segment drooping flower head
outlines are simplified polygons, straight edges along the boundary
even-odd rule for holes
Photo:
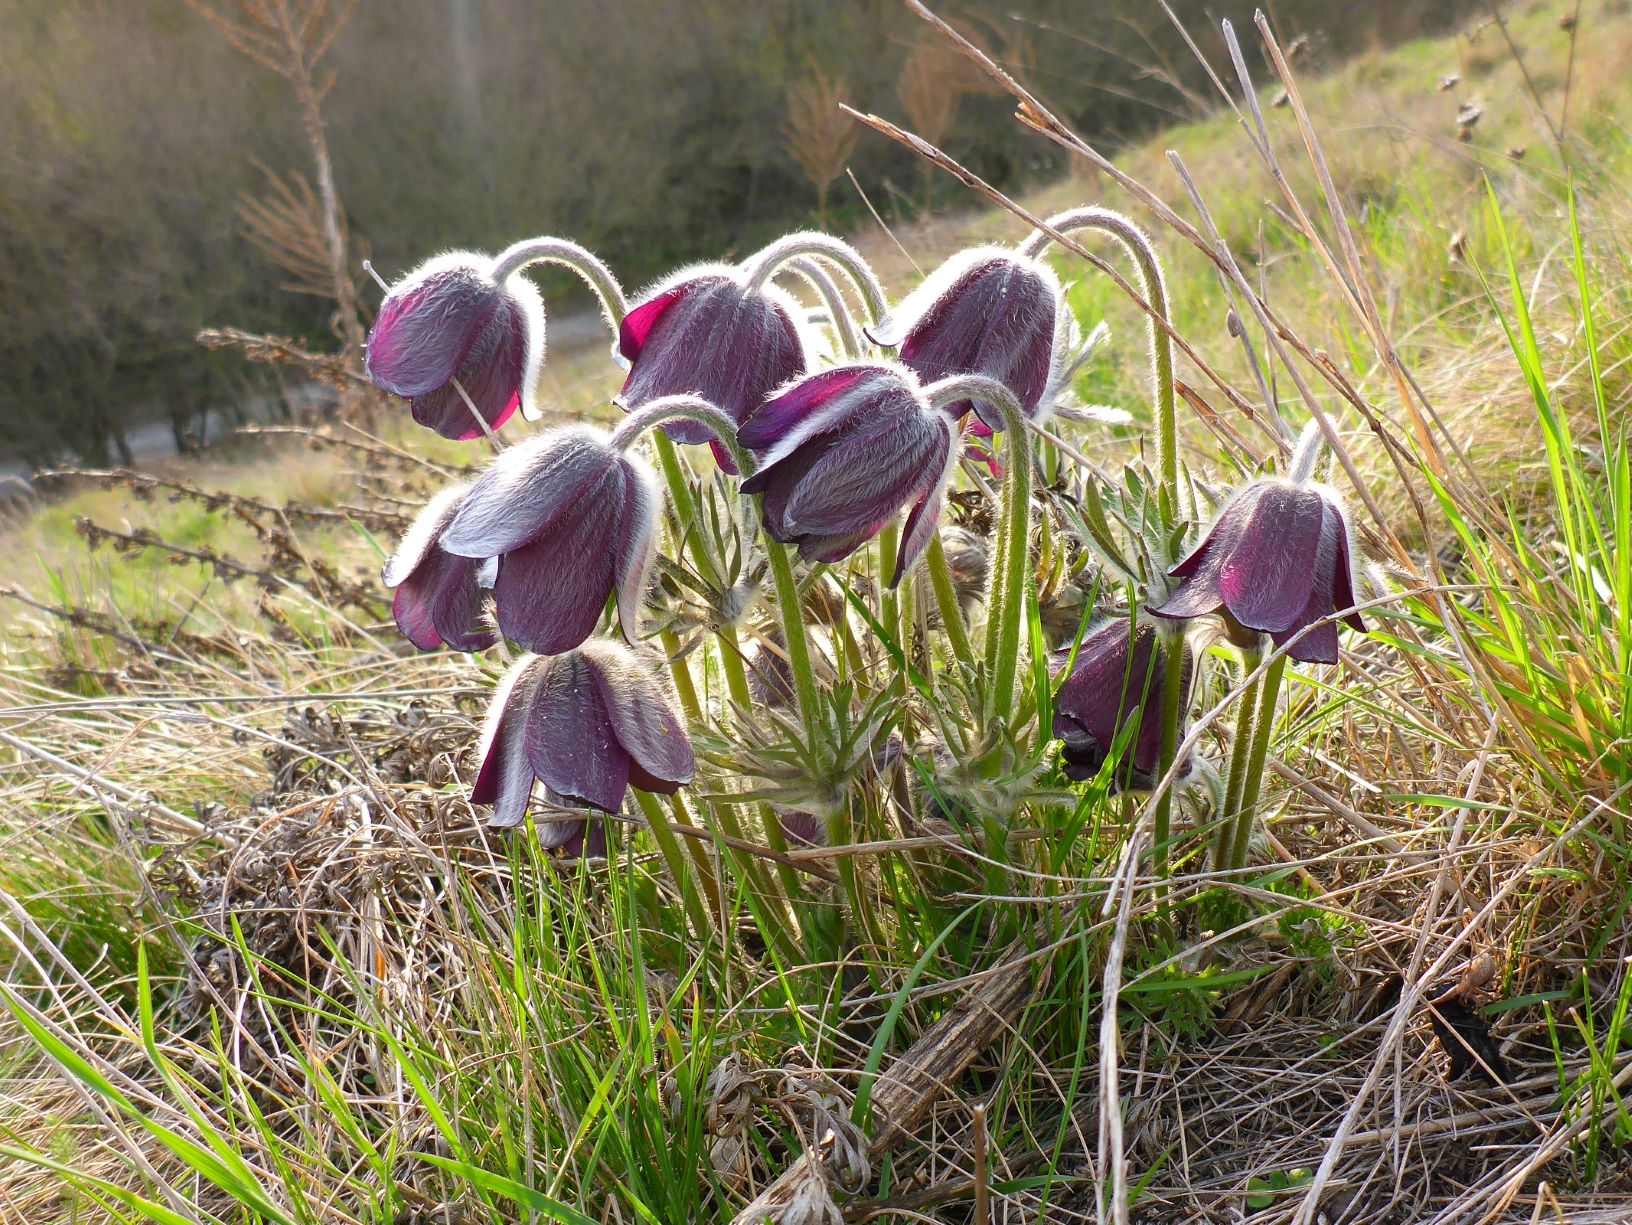
[[[1335,492],[1320,484],[1260,478],[1242,487],[1224,506],[1200,546],[1169,573],[1182,580],[1174,594],[1152,612],[1178,620],[1219,613],[1232,631],[1270,635],[1278,647],[1313,625],[1287,652],[1293,659],[1336,664],[1340,647],[1334,615],[1355,605],[1350,528],[1342,504]],[[1358,614],[1349,610],[1340,618],[1357,631],[1366,629]]]
[[[458,389],[462,388],[491,430],[501,427],[519,407],[526,419],[538,419],[531,392],[545,354],[543,303],[535,286],[519,274],[511,274],[501,286],[491,275],[492,258],[463,251],[440,255],[419,266],[390,288],[367,341],[366,370],[376,386],[409,400],[415,421],[452,440],[469,440],[483,433]]]
[[[465,499],[469,487],[460,485],[442,491],[423,509],[384,568],[381,581],[388,589],[395,588],[392,606],[393,616],[404,635],[420,650],[432,650],[443,644],[457,650],[475,652],[491,647],[497,638],[483,622],[482,589],[492,583],[492,568],[486,560],[449,554],[440,544],[443,533]]]
[[[628,788],[671,795],[694,779],[694,754],[657,661],[647,654],[608,640],[595,640],[558,656],[525,656],[505,676],[493,695],[478,749],[479,771],[471,791],[471,803],[494,805],[489,824],[496,829],[520,826],[526,815],[536,779],[544,784],[546,798],[555,806],[618,813]],[[546,848],[584,845],[586,818],[540,822],[538,834]],[[598,831],[586,831],[591,848]]]
[[[619,330],[618,352],[629,364],[628,377],[615,402],[630,412],[662,396],[693,393],[725,410],[740,425],[773,390],[804,373],[807,367],[807,344],[798,322],[798,306],[773,285],[749,291],[739,270],[719,264],[685,269],[658,285],[628,312]],[[710,442],[722,469],[736,471],[729,455],[700,424],[673,421],[662,427],[673,441],[688,444]]]
[[[460,557],[498,559],[493,588],[500,632],[529,650],[551,655],[577,647],[594,632],[610,596],[615,592],[624,637],[634,640],[645,573],[651,556],[659,507],[657,479],[643,462],[610,445],[604,432],[582,425],[571,425],[538,434],[502,453],[473,485],[441,534],[441,548]]]
[[[1114,781],[1125,789],[1148,790],[1155,784],[1159,761],[1166,668],[1176,665],[1184,670],[1182,703],[1187,707],[1193,675],[1188,655],[1175,662],[1153,626],[1143,623],[1131,628],[1125,619],[1110,620],[1089,632],[1079,644],[1072,673],[1062,684],[1056,697],[1053,733],[1063,741],[1062,768],[1067,777],[1079,781],[1096,777],[1124,733],[1130,735]],[[1070,659],[1069,647],[1055,654],[1060,666]]]
[[[978,374],[1003,382],[1015,395],[1028,417],[1039,421],[1051,414],[1064,377],[1072,341],[1072,322],[1058,278],[1045,263],[999,247],[969,249],[948,259],[869,333],[877,344],[898,348],[898,358],[927,384],[953,375]],[[988,402],[963,400],[946,407],[956,420],[973,411],[989,432],[1004,429],[1000,413]]]
[[[949,417],[928,405],[913,373],[897,365],[864,363],[838,367],[794,382],[760,407],[738,431],[738,441],[757,455],[760,469],[741,487],[746,494],[762,493],[765,530],[776,540],[797,546],[805,559],[838,562],[877,534],[898,511],[910,505],[891,582],[894,587],[924,551],[938,525],[945,488],[957,455],[957,434]]]

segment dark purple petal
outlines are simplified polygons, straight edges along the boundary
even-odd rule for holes
[[[629,363],[636,360],[659,319],[701,281],[688,281],[664,292],[658,293],[645,302],[629,310],[619,328],[619,352]]]
[[[703,273],[666,292],[684,291],[649,323],[617,402],[628,411],[668,394],[696,394],[716,405],[741,423],[776,388],[805,371],[806,358],[802,339],[782,296],[769,290],[749,294],[733,277],[722,273]],[[712,435],[704,426],[680,421],[662,427],[677,442],[692,444],[707,442]]]
[[[497,638],[482,625],[483,604],[482,591],[477,580],[481,563],[475,559],[455,557],[435,547],[430,555],[397,587],[393,600],[393,614],[403,634],[421,650],[435,649],[444,643],[460,651],[481,651],[493,645]]]
[[[499,629],[504,635],[529,650],[550,656],[574,649],[593,633],[617,582],[617,549],[626,474],[621,464],[612,467],[593,497],[584,497],[544,535],[533,542],[501,556],[494,591]]]
[[[584,502],[608,498],[619,458],[599,432],[583,426],[570,426],[537,435],[503,452],[476,481],[441,535],[442,548],[461,556],[488,557],[508,553],[553,531]]]
[[[1228,552],[1221,557],[1219,592],[1228,611],[1243,626],[1263,632],[1281,631],[1293,625],[1309,600],[1317,559],[1323,540],[1324,498],[1316,491],[1272,483],[1248,509]]]
[[[556,823],[569,829],[564,839],[556,843],[544,843],[557,848],[561,859],[569,861],[580,859],[604,859],[607,855],[606,821],[599,819],[586,819],[578,821]]]
[[[1062,297],[1057,281],[1043,265],[1000,251],[977,251],[954,257],[900,308],[900,324],[880,334],[880,339],[900,333],[899,359],[927,383],[959,374],[982,374],[1002,382],[1013,391],[1027,415],[1035,415],[1060,363]],[[1003,429],[1002,417],[990,403],[965,401],[944,406],[955,420],[973,410],[990,429]]]
[[[478,335],[457,372],[458,388],[450,381],[410,400],[415,421],[454,441],[467,441],[485,434],[470,410],[473,403],[490,430],[500,429],[520,405],[527,356],[525,326],[519,306],[505,298],[491,319]],[[471,403],[458,392],[462,386]]]
[[[808,534],[797,537],[789,542],[798,545],[800,556],[805,560],[832,564],[844,560],[862,546],[877,536],[891,516],[886,516],[852,532],[835,534]]]
[[[1129,720],[1137,715],[1139,722],[1123,762],[1122,782],[1149,781],[1158,767],[1165,668],[1170,665],[1155,628],[1144,624],[1131,633],[1125,621],[1110,621],[1091,632],[1078,647],[1074,671],[1058,690],[1053,731],[1066,744],[1063,759],[1066,776],[1080,781],[1098,773]],[[1187,662],[1183,691],[1186,706],[1191,678]]]
[[[783,459],[764,464],[755,475],[743,482],[740,488],[743,494],[763,494],[762,513],[767,529],[775,539],[788,543],[785,516],[787,504],[807,474],[842,437],[833,433],[812,437]]]
[[[734,458],[729,450],[716,438],[711,436],[708,441],[708,445],[718,467],[725,473],[732,476],[740,474]]]
[[[382,584],[388,588],[396,587],[409,577],[439,545],[446,527],[459,510],[468,491],[468,486],[457,485],[446,488],[434,497],[419,513],[382,570]]]
[[[1335,501],[1328,501],[1327,518],[1323,529],[1334,534],[1336,542],[1336,558],[1333,582],[1333,600],[1335,610],[1352,609],[1357,603],[1353,583],[1353,570],[1348,525],[1343,511]],[[1364,632],[1366,628],[1359,612],[1349,612],[1341,619],[1356,631]]]
[[[533,770],[526,757],[524,738],[526,715],[536,681],[537,660],[530,657],[517,662],[499,683],[491,700],[477,752],[479,770],[471,792],[471,804],[494,804],[490,825],[501,828],[518,826],[525,817],[534,778]]]
[[[787,842],[796,846],[809,847],[821,846],[825,842],[826,832],[824,825],[816,816],[804,811],[785,811],[778,813],[779,826]]]
[[[631,760],[630,781],[641,790],[671,794],[695,778],[695,761],[686,731],[650,663],[626,648],[610,642],[587,643],[580,653],[588,662],[599,686],[603,707],[608,711],[613,734]]]
[[[442,646],[441,636],[437,630],[432,616],[429,602],[422,593],[416,593],[406,584],[397,588],[393,596],[392,605],[393,618],[404,636],[419,650],[433,650]]]
[[[476,341],[498,312],[504,293],[483,269],[481,256],[460,253],[435,259],[404,278],[385,298],[367,342],[366,369],[371,379],[385,391],[408,398],[420,397],[448,383],[459,372]]]
[[[947,481],[958,458],[955,436],[946,422],[940,422],[947,431],[947,439],[943,445],[942,469],[934,482],[907,513],[907,521],[901,533],[901,547],[896,555],[896,570],[889,580],[889,587],[901,587],[901,580],[924,553],[940,528],[940,510],[947,494]]]
[[[914,419],[881,421],[870,428],[858,428],[829,447],[794,491],[782,513],[783,523],[794,534],[840,534],[854,531],[866,523],[886,520],[942,475],[948,438],[940,419],[920,415]]]
[[[761,404],[740,427],[737,438],[742,446],[755,451],[767,451],[783,442],[794,429],[816,417],[822,410],[862,384],[876,377],[878,367],[858,365],[835,368],[800,379],[780,395]]]
[[[620,630],[627,641],[634,642],[638,636],[639,611],[644,596],[645,580],[655,543],[660,504],[660,495],[655,475],[643,464],[625,455],[620,461],[624,468],[626,497],[619,529],[615,570]]]
[[[1207,532],[1201,544],[1168,572],[1171,577],[1188,578],[1198,570],[1213,552],[1229,553],[1253,507],[1269,487],[1265,484],[1253,483],[1244,487],[1226,503]]]
[[[1275,645],[1283,646],[1307,626],[1315,626],[1299,638],[1287,652],[1291,658],[1307,662],[1337,663],[1339,655],[1339,642],[1335,622],[1332,618],[1339,546],[1344,539],[1335,509],[1325,504],[1323,499],[1323,516],[1329,529],[1322,532],[1316,557],[1312,566],[1312,584],[1305,606],[1285,629],[1272,634]]]
[[[526,719],[525,753],[535,775],[557,794],[610,813],[619,810],[629,782],[630,760],[614,733],[608,708],[589,662],[580,652],[574,651],[545,660],[539,666],[539,677]]]

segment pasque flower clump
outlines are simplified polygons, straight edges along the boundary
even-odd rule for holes
[[[1220,817],[1219,867],[1239,866],[1284,662],[1337,663],[1340,623],[1356,629],[1353,532],[1340,497],[1313,477],[1320,449],[1311,434],[1286,469],[1245,479],[1200,532],[1202,492],[1181,458],[1165,286],[1153,244],[1134,224],[1104,208],[1061,213],[1016,248],[982,247],[956,254],[897,304],[853,248],[824,234],[791,234],[736,264],[684,268],[629,303],[608,267],[566,239],[528,239],[493,258],[461,252],[431,260],[389,289],[369,344],[367,371],[382,388],[409,399],[415,420],[448,438],[490,437],[501,452],[477,479],[433,499],[384,571],[398,625],[416,648],[480,652],[504,639],[527,652],[494,691],[470,797],[499,829],[531,823],[545,845],[578,855],[607,850],[607,823],[635,793],[646,826],[676,875],[702,868],[677,846],[670,818],[720,840],[767,915],[796,911],[788,874],[770,872],[752,853],[856,838],[883,793],[895,807],[931,795],[918,822],[967,811],[979,818],[986,861],[1000,866],[1011,848],[992,833],[1027,809],[1047,819],[1061,787],[1099,778],[1108,790],[1153,792],[1155,870],[1166,874],[1175,797],[1207,770],[1186,728],[1217,644],[1232,644],[1255,683],[1241,700]],[[1071,403],[1072,382],[1093,350],[1046,255],[1050,236],[1084,229],[1106,233],[1132,255],[1152,322],[1152,473],[1132,459],[1120,488],[1054,431],[1090,418]],[[598,292],[625,372],[612,430],[560,422],[504,447],[498,434],[515,416],[540,417],[533,386],[544,351],[544,309],[522,270],[539,259],[568,265]],[[1059,616],[1040,616],[1037,600],[1075,583],[1083,630],[1056,654],[1073,666],[1053,681],[1032,653]],[[864,863],[840,856],[836,875],[861,923]],[[1046,510],[1084,487],[1094,522]],[[990,468],[965,460],[973,435],[991,438]]]

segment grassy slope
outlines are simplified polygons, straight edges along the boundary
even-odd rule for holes
[[[1408,45],[1318,79],[1309,95],[1398,349],[1482,476],[1500,513],[1470,520],[1471,577],[1511,582],[1521,631],[1440,707],[1456,673],[1443,637],[1411,667],[1372,649],[1351,661],[1340,693],[1306,681],[1278,752],[1288,765],[1430,858],[1380,863],[1324,807],[1293,798],[1275,830],[1291,861],[1282,889],[1310,896],[1228,965],[1274,990],[1195,988],[1178,967],[1141,966],[1132,1008],[1150,1024],[1128,1059],[1166,1086],[1136,1108],[1134,1159],[1161,1200],[1226,1193],[1257,1176],[1264,1195],[1318,1161],[1327,1135],[1370,1066],[1365,1024],[1395,970],[1470,927],[1497,965],[1517,1060],[1541,1078],[1519,1092],[1524,1116],[1556,1135],[1553,1049],[1574,1070],[1587,1063],[1581,1093],[1602,1094],[1621,1062],[1603,1010],[1625,1009],[1624,831],[1607,818],[1528,876],[1525,864],[1583,815],[1541,760],[1578,721],[1588,746],[1617,738],[1603,721],[1625,666],[1568,640],[1600,628],[1478,554],[1478,540],[1506,525],[1545,554],[1560,535],[1560,507],[1529,387],[1478,279],[1484,268],[1512,320],[1501,244],[1484,202],[1489,174],[1535,311],[1548,402],[1583,426],[1583,455],[1600,452],[1562,208],[1562,168],[1499,32]],[[408,839],[389,861],[405,885],[350,912],[373,852],[350,842],[322,845],[353,875],[325,878],[317,903],[349,916],[323,986],[382,1028],[345,977],[391,960],[397,982],[444,981],[449,1010],[415,999],[395,1038],[329,1051],[289,1041],[285,1067],[311,1082],[319,1066],[353,1089],[383,1069],[408,1069],[439,1089],[435,1098],[404,1078],[378,1088],[398,1129],[375,1132],[381,1111],[311,1099],[248,1061],[263,1090],[223,1095],[207,1027],[160,1038],[182,1075],[203,1081],[152,1111],[184,1132],[187,1097],[224,1133],[263,1134],[219,1103],[255,1101],[287,1144],[341,1155],[284,1173],[288,1200],[336,1201],[367,1220],[364,1188],[409,1184],[393,1211],[469,1189],[458,1176],[438,1183],[399,1150],[428,1149],[498,1169],[589,1207],[610,1187],[664,1221],[713,1212],[744,1184],[703,1128],[725,1050],[774,1066],[792,1048],[809,1067],[855,1067],[866,1043],[816,1009],[779,1021],[753,1008],[810,999],[808,983],[752,980],[750,964],[708,969],[704,991],[689,995],[685,952],[664,946],[643,875],[619,914],[554,888],[524,850],[508,878],[471,847],[434,849]],[[445,764],[472,731],[471,667],[444,657],[403,657],[385,635],[333,633],[298,593],[281,599],[286,633],[255,620],[256,594],[161,559],[82,559],[73,518],[151,525],[168,541],[256,556],[254,533],[185,504],[148,506],[102,491],[66,500],[8,539],[8,582],[134,623],[161,618],[201,635],[242,634],[209,650],[132,654],[98,634],[19,614],[6,641],[5,689],[17,710],[4,728],[170,810],[146,813],[153,839],[180,838],[216,804],[235,810],[232,830],[295,820],[332,782],[300,773],[365,739],[350,768],[391,792],[416,829],[468,815]],[[138,1001],[137,949],[164,985],[181,969],[178,945],[116,832],[128,808],[18,755],[0,835],[0,887],[27,902],[33,957],[54,941],[66,963],[39,975],[62,985],[52,1014],[120,1075],[150,1062],[109,1018]],[[1236,254],[1253,258],[1269,298],[1298,335],[1336,357],[1384,414],[1399,415],[1390,382],[1336,300],[1310,244],[1263,202],[1273,194],[1229,118],[1178,129],[1118,160],[1174,202],[1184,197],[1162,151],[1179,151]],[[1071,954],[1028,1023],[983,1073],[1004,1155],[1058,1154],[1061,1174],[1080,1173],[1094,1149],[1092,1002],[1104,937],[1081,915],[1049,931]],[[1572,168],[1583,187],[1585,241],[1602,288],[1597,325],[1606,396],[1621,405],[1625,261],[1617,239],[1632,164],[1622,122],[1632,111],[1632,21],[1614,5],[1587,4],[1572,73]],[[180,1166],[126,1121],[127,1143],[32,1056],[20,1030],[0,1028],[0,1127],[95,1175],[141,1187],[127,1153],[142,1152],[181,1187]],[[188,468],[198,486],[319,505],[347,504],[380,455],[305,453]],[[1196,253],[1164,238],[1178,329],[1240,387],[1254,386],[1214,273]],[[1101,277],[1080,276],[1072,295],[1084,318],[1106,317],[1116,337],[1080,389],[1084,399],[1139,410],[1145,363],[1138,316]],[[1444,1084],[1419,1019],[1396,1103],[1360,1127],[1417,1126],[1507,1100]],[[1617,1123],[1564,1141],[1548,1176],[1566,1201],[1615,1191]],[[1442,1180],[1475,1182],[1489,1172],[1430,1128],[1402,1160],[1381,1136],[1358,1146],[1349,1174],[1433,1166]],[[1556,24],[1565,4],[1528,7],[1511,30],[1554,117],[1570,44]],[[87,1219],[92,1195],[17,1166],[0,1178],[0,1208],[28,1220]],[[1585,696],[1573,711],[1516,711],[1534,739],[1478,721],[1490,698],[1533,692],[1557,674]],[[1019,227],[996,212],[899,235],[922,264],[969,238],[1012,237]],[[1369,431],[1348,421],[1356,456],[1414,551],[1426,544]],[[359,689],[381,695],[348,708],[355,728],[331,728],[261,698]],[[362,532],[341,528],[302,537],[353,569],[372,570],[378,553]],[[1301,198],[1315,199],[1288,112],[1270,107],[1271,132]],[[1040,212],[1118,193],[1089,179],[1054,187],[1026,203]],[[118,674],[118,700],[64,712],[52,704],[108,681],[62,664]],[[610,382],[574,369],[558,403],[591,411]],[[1262,1121],[1223,1140],[1194,1118],[1209,1107]],[[1237,1023],[1198,1057],[1191,1038],[1220,1004]],[[238,700],[179,711],[140,700],[176,691]],[[1485,112],[1467,144],[1455,140],[1458,100],[1478,100]],[[437,1033],[458,1024],[465,1068],[448,1067]],[[1429,505],[1436,547],[1458,508]],[[1049,1194],[1083,1210],[1082,1188],[1068,1179]],[[1271,386],[1290,417],[1302,419],[1283,374]],[[468,868],[467,896],[444,884],[451,861]],[[959,1159],[962,1120],[948,1120],[947,1162]],[[1540,1143],[1521,1128],[1496,1137],[1520,1151]],[[1082,442],[1109,459],[1125,432]],[[432,914],[435,943],[400,938]],[[883,991],[899,986],[905,966],[875,968]],[[436,477],[409,468],[399,487],[422,490]],[[1083,1093],[1077,1115],[1059,1115],[1058,1094]],[[1583,770],[1579,786],[1608,791],[1604,771]],[[275,860],[291,873],[322,877],[312,862]],[[1514,1213],[1546,1203],[1530,1182]],[[1199,1155],[1173,1157],[1181,1126]],[[365,1119],[366,1144],[337,1123]],[[1180,373],[1225,412],[1201,377]],[[535,882],[511,902],[507,879]]]

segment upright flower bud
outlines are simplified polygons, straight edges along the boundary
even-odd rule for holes
[[[1068,778],[1080,781],[1097,775],[1131,722],[1135,725],[1115,778],[1116,785],[1129,790],[1147,790],[1154,786],[1159,761],[1166,668],[1174,665],[1184,669],[1182,702],[1187,706],[1193,670],[1187,656],[1175,663],[1154,627],[1144,623],[1131,630],[1126,620],[1111,620],[1089,633],[1078,647],[1073,671],[1061,686],[1056,698],[1053,733],[1063,741],[1062,768]],[[1069,659],[1069,649],[1056,653],[1061,665]]]
[[[928,545],[938,526],[945,487],[957,457],[957,435],[948,416],[930,407],[911,372],[890,364],[856,364],[833,369],[797,381],[758,409],[738,431],[738,442],[755,452],[761,467],[741,488],[747,494],[762,493],[765,530],[776,540],[797,545],[804,558],[836,563],[873,538],[898,511],[911,504],[890,584],[897,585]]]
[[[525,819],[535,780],[544,783],[546,798],[558,806],[618,813],[628,788],[671,795],[694,778],[694,755],[659,666],[650,656],[608,640],[595,640],[559,656],[522,658],[504,677],[492,698],[478,750],[479,767],[470,802],[495,806],[489,824],[495,828],[516,827]],[[583,846],[587,821],[577,818],[540,824],[538,833],[545,847]],[[591,846],[597,831],[589,830]]]
[[[1308,662],[1337,663],[1340,647],[1333,614],[1355,605],[1349,523],[1336,493],[1321,484],[1262,479],[1243,486],[1224,506],[1200,546],[1169,573],[1183,581],[1170,598],[1152,612],[1176,620],[1220,613],[1234,635],[1269,634],[1278,647],[1311,625],[1315,626],[1287,651],[1292,658]],[[1357,631],[1366,629],[1359,615],[1351,610],[1340,618]]]
[[[616,403],[629,412],[665,395],[694,394],[720,407],[740,425],[775,388],[804,373],[808,360],[805,339],[796,321],[799,309],[780,291],[769,285],[753,292],[746,288],[737,269],[726,266],[704,266],[681,271],[654,289],[626,315],[619,332],[619,351],[631,368]],[[728,471],[736,470],[728,454],[701,425],[677,420],[662,427],[671,439],[687,445],[711,441],[717,461]]]
[[[366,365],[369,376],[380,388],[409,400],[415,421],[452,440],[469,440],[483,433],[459,390],[460,386],[490,429],[500,428],[519,407],[527,420],[538,418],[531,394],[544,356],[544,321],[542,300],[531,282],[514,273],[501,286],[491,275],[492,259],[472,252],[450,252],[427,261],[390,288],[368,339]]]
[[[552,655],[579,646],[595,629],[614,591],[623,635],[632,641],[658,516],[659,494],[655,476],[645,464],[610,445],[604,432],[575,424],[536,435],[500,455],[473,485],[441,535],[441,548],[459,557],[499,559],[493,588],[500,632],[529,650]]]
[[[999,247],[969,249],[948,259],[869,333],[877,344],[898,348],[898,358],[927,384],[955,375],[978,373],[1002,382],[1014,393],[1028,417],[1040,421],[1052,413],[1067,362],[1071,339],[1071,320],[1061,287],[1053,271],[1045,263]],[[1004,428],[1000,413],[987,402],[964,400],[947,406],[955,420],[973,411],[990,431]]]
[[[461,651],[480,651],[492,646],[497,639],[482,621],[482,587],[492,580],[487,561],[451,554],[441,546],[442,534],[463,503],[469,487],[460,485],[442,491],[421,512],[384,569],[381,580],[388,589],[395,588],[392,613],[403,634],[420,650],[431,650],[443,644]]]

